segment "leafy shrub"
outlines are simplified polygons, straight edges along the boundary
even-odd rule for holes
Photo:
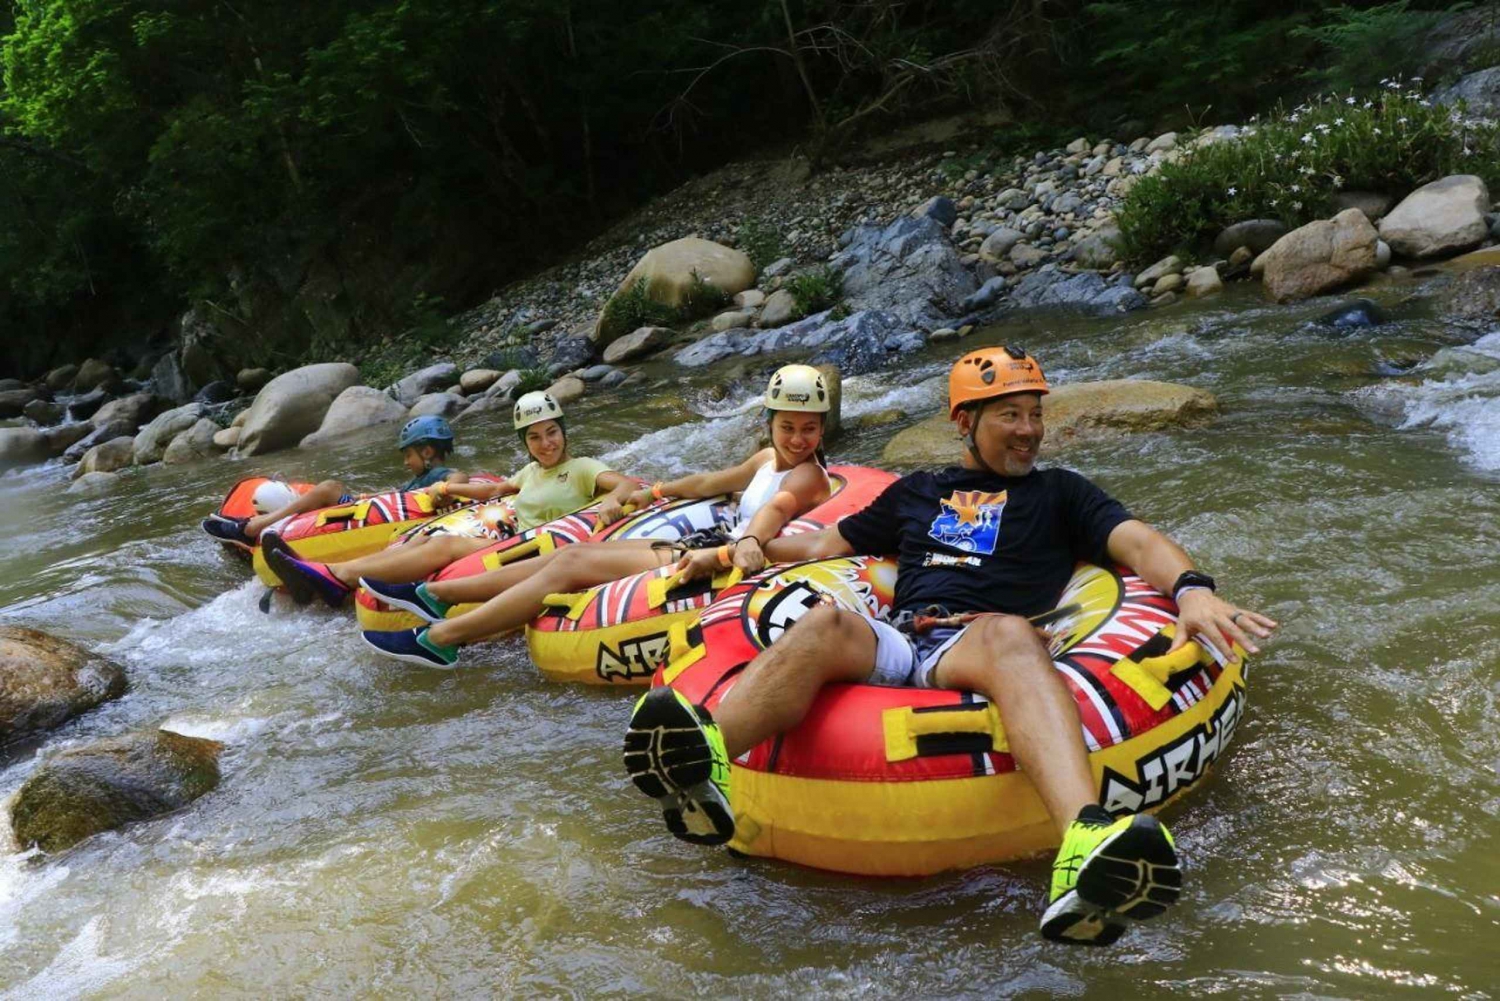
[[[757,272],[787,255],[787,247],[782,233],[768,221],[760,217],[750,217],[743,222],[736,232],[736,242],[739,249],[749,257]]]
[[[1381,94],[1325,96],[1247,128],[1239,139],[1196,148],[1180,161],[1165,163],[1158,174],[1141,178],[1128,194],[1118,214],[1122,250],[1127,259],[1145,263],[1172,251],[1197,249],[1230,224],[1250,218],[1276,218],[1292,228],[1328,215],[1333,195],[1340,190],[1360,190],[1401,196],[1426,183],[1454,173],[1476,173],[1492,186],[1500,182],[1500,126],[1466,119],[1461,113],[1438,107],[1398,81],[1385,81]]]
[[[805,316],[832,307],[842,296],[842,274],[836,269],[825,265],[811,271],[794,276],[787,281],[785,286],[795,299],[798,310]]]
[[[1396,75],[1410,64],[1412,53],[1417,50],[1428,32],[1449,13],[1462,5],[1443,11],[1412,11],[1409,0],[1397,0],[1365,9],[1338,4],[1325,12],[1329,20],[1324,24],[1299,26],[1291,32],[1293,36],[1310,39],[1319,45],[1323,53],[1318,66],[1304,75],[1319,86],[1339,90],[1373,87],[1383,78]]]
[[[525,393],[547,389],[554,380],[548,376],[544,368],[530,368],[521,372],[519,381],[514,390],[513,395],[518,398]]]
[[[601,342],[606,343],[625,335],[643,326],[668,325],[677,321],[678,313],[673,308],[652,300],[647,293],[647,281],[639,277],[630,287],[614,295],[605,306],[600,319]]]
[[[681,306],[675,319],[684,321],[696,318],[718,310],[729,303],[732,298],[729,294],[701,276],[694,269],[690,274],[690,282]]]

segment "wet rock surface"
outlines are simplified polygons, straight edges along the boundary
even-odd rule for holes
[[[126,675],[120,666],[77,645],[37,630],[21,627],[0,627],[0,745],[29,734],[50,729],[78,714],[125,693]]]

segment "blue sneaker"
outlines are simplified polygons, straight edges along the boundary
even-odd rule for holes
[[[352,591],[351,587],[339,580],[325,564],[301,560],[279,536],[272,534],[263,539],[262,548],[266,562],[298,604],[308,604],[315,596],[319,597],[331,608],[341,607]]]
[[[254,541],[245,534],[245,528],[250,518],[233,518],[214,514],[202,520],[201,526],[205,533],[217,541],[242,547],[254,545]]]
[[[391,583],[361,577],[360,584],[384,604],[408,611],[429,622],[441,622],[453,606],[432,595],[425,582],[413,583]]]
[[[428,628],[392,631],[363,631],[362,635],[366,643],[377,651],[389,657],[430,667],[449,669],[455,666],[458,658],[458,648],[454,646],[443,646],[428,639]]]

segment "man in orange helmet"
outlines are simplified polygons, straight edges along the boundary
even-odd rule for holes
[[[1153,918],[1179,897],[1181,878],[1172,837],[1147,813],[1113,818],[1099,804],[1076,706],[1042,639],[1026,618],[1053,608],[1078,561],[1122,563],[1178,602],[1180,613],[1174,648],[1200,635],[1221,649],[1235,642],[1253,653],[1277,623],[1216,597],[1213,579],[1196,571],[1186,553],[1079,474],[1060,468],[1034,469],[1044,432],[1042,403],[1050,389],[1036,360],[1019,349],[994,347],[974,351],[957,361],[949,377],[950,415],[966,448],[962,466],[915,473],[896,481],[865,509],[820,532],[774,540],[764,548],[769,562],[790,562],[893,550],[898,558],[894,614],[944,606],[936,627],[913,632],[831,605],[815,606],[754,660],[720,702],[714,719],[669,687],[655,688],[637,703],[625,744],[625,764],[637,786],[661,803],[672,833],[695,843],[725,843],[734,833],[729,798],[729,762],[757,744],[800,723],[822,685],[839,682],[970,690],[982,694],[997,706],[1014,760],[1030,778],[1062,836],[1041,931],[1052,940],[1103,945],[1118,939],[1128,919]]]

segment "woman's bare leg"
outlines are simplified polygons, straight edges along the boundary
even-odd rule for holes
[[[403,583],[421,580],[465,556],[491,545],[493,540],[449,535],[432,535],[364,557],[328,565],[329,570],[343,583],[355,586],[361,576],[393,583]]]
[[[286,517],[335,505],[346,492],[344,485],[340,481],[326,480],[319,483],[310,490],[285,506],[267,514],[251,517],[245,526],[244,533],[249,539],[256,540],[267,527]]]
[[[484,602],[526,580],[550,564],[565,549],[558,549],[545,554],[524,558],[513,563],[477,575],[427,582],[427,591],[440,600],[450,605],[468,603]]]
[[[431,642],[445,646],[469,642],[523,625],[542,611],[544,598],[550,593],[575,591],[658,567],[671,558],[671,551],[653,548],[648,540],[574,545],[560,550],[545,567],[473,611],[432,625],[428,633]]]

